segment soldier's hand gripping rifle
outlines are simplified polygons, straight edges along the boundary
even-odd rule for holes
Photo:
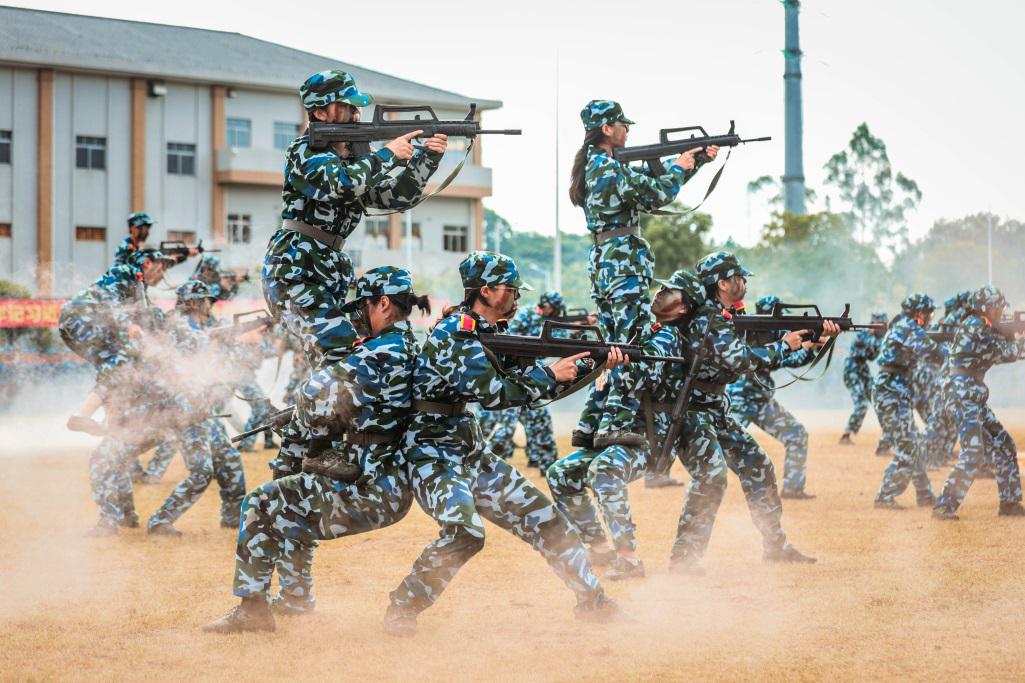
[[[855,324],[850,317],[850,304],[845,304],[843,313],[837,317],[823,316],[815,304],[795,304],[776,302],[769,314],[738,314],[733,319],[736,331],[744,334],[750,344],[759,345],[773,340],[779,331],[796,331],[806,329],[810,331],[806,336],[806,340],[816,340],[823,335],[825,322],[835,323],[842,332],[863,329],[869,330],[886,329],[886,323]],[[798,310],[805,311],[798,315],[789,314],[785,312]]]
[[[590,359],[598,363],[604,363],[612,349],[617,348],[633,362],[664,362],[687,363],[687,358],[647,354],[641,345],[610,342],[606,341],[598,326],[558,322],[547,318],[544,322],[540,336],[531,336],[483,332],[476,335],[487,350],[491,353],[523,359],[524,364],[531,364],[535,359],[554,357],[567,357],[582,353],[591,353]],[[554,337],[553,332],[558,329],[581,333],[593,332],[597,339]],[[467,332],[456,332],[457,335],[468,337],[473,335]]]
[[[476,116],[476,105],[474,102],[464,120],[439,120],[431,106],[421,105],[376,105],[372,122],[332,123],[313,121],[309,124],[309,145],[314,149],[322,149],[333,143],[344,142],[349,143],[354,156],[362,156],[369,152],[369,142],[388,141],[421,129],[422,137],[427,138],[439,134],[456,137],[474,138],[479,135],[489,134],[506,135],[521,135],[522,131],[517,129],[489,130],[482,129],[479,122],[474,120]],[[385,114],[390,112],[418,114],[412,119],[386,119]]]
[[[625,164],[641,161],[645,162],[652,173],[659,175],[665,174],[666,170],[661,160],[662,157],[677,155],[692,149],[714,146],[731,148],[741,144],[771,140],[770,136],[748,139],[743,139],[735,133],[735,122],[731,119],[729,131],[722,135],[709,135],[702,126],[691,126],[661,129],[659,133],[659,142],[655,144],[615,148],[612,153],[615,159]],[[689,137],[670,139],[670,134],[687,132],[691,132]],[[695,156],[696,160],[703,163],[710,160],[702,151]]]
[[[268,311],[262,309],[234,314],[233,319],[233,324],[210,329],[206,333],[213,339],[219,341],[226,341],[251,331],[259,329],[270,329],[275,325],[276,321]],[[244,319],[253,316],[252,319]]]
[[[194,250],[199,254],[210,253],[217,253],[221,251],[220,249],[208,249],[203,246],[202,239],[195,245],[191,246],[180,240],[167,240],[160,242],[159,250],[164,256],[168,256],[174,259],[178,264],[184,261],[191,255],[191,251]]]
[[[1012,339],[1018,335],[1025,334],[1025,311],[1017,311],[1006,317],[1001,322],[994,324],[994,329],[999,333],[1010,339]]]
[[[250,430],[240,433],[229,440],[233,443],[239,442],[250,436],[269,430],[279,431],[288,425],[296,406],[294,404],[280,410],[273,410],[267,422]]]

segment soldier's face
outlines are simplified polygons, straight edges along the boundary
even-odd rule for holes
[[[360,111],[355,107],[346,103],[335,102],[322,109],[314,110],[313,114],[315,119],[328,123],[340,123],[359,122],[360,118]]]
[[[154,285],[160,282],[164,275],[165,269],[165,265],[163,261],[157,261],[146,259],[143,263],[142,270],[144,279],[147,285]]]
[[[499,285],[494,287],[486,287],[486,301],[490,307],[498,311],[501,316],[506,317],[510,316],[515,312],[520,296],[520,289],[503,285]]]
[[[547,317],[553,316],[556,312],[553,306],[549,304],[540,307],[540,312],[542,316]]]
[[[129,228],[129,234],[134,242],[139,245],[143,244],[148,238],[150,229],[150,225],[144,225],[140,226],[133,226]]]
[[[1004,315],[1005,310],[1005,306],[1000,306],[998,307],[987,307],[985,312],[988,320],[993,323],[1000,322]]]
[[[602,126],[602,130],[611,146],[616,147],[620,147],[625,146],[629,131],[629,125],[622,122],[616,122],[611,124],[606,124]]]
[[[743,300],[747,292],[746,281],[746,277],[738,274],[724,280],[719,281],[719,288],[725,300],[724,303],[730,305]]]

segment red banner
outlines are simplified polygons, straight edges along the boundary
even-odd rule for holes
[[[29,300],[7,299],[0,301],[0,328],[49,327],[55,327],[58,323],[60,308],[66,302],[62,300]]]

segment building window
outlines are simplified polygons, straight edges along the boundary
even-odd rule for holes
[[[299,124],[284,122],[274,122],[273,133],[273,144],[275,149],[286,150],[294,139],[299,136]]]
[[[75,238],[79,241],[106,241],[106,227],[75,226]]]
[[[174,241],[183,242],[190,245],[195,244],[196,234],[194,231],[187,231],[167,230],[167,241]]]
[[[195,168],[196,148],[196,144],[167,142],[167,170],[168,174],[177,175],[195,175]]]
[[[227,219],[227,238],[230,243],[241,244],[249,244],[252,238],[251,215],[247,214],[228,214]]]
[[[247,148],[251,146],[251,121],[248,119],[234,118],[228,118],[226,128],[227,147],[232,148]]]
[[[76,167],[84,169],[96,169],[100,170],[105,169],[106,151],[106,137],[76,136]]]
[[[7,164],[11,164],[12,136],[12,131],[8,130],[0,130],[0,163]]]
[[[373,217],[368,216],[365,220],[365,236],[374,238],[379,237],[387,238],[389,234],[389,222],[387,218]]]
[[[12,235],[12,225],[9,223],[0,223],[0,238],[10,238]]]
[[[466,252],[468,241],[468,226],[463,226],[444,225],[443,228],[443,248],[446,251],[459,252]]]

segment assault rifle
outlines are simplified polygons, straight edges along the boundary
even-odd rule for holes
[[[646,354],[640,345],[610,342],[606,342],[598,326],[558,322],[550,318],[544,321],[540,337],[531,336],[495,333],[479,333],[478,337],[487,350],[496,354],[511,356],[522,359],[525,363],[537,358],[565,357],[587,352],[591,353],[591,359],[598,363],[604,363],[613,348],[619,348],[625,356],[629,356],[631,362],[663,362],[688,363],[687,358]],[[571,339],[554,337],[553,330],[561,329],[580,333],[593,332],[598,339]],[[455,334],[464,338],[472,337],[471,333],[459,331]]]
[[[926,334],[929,339],[935,343],[943,344],[944,343],[951,343],[953,340],[955,335],[955,331],[948,328],[940,328],[942,329],[927,330]]]
[[[224,341],[257,329],[270,329],[276,322],[273,316],[264,309],[233,314],[233,324],[210,329],[207,333],[213,340]],[[242,320],[251,316],[256,316],[251,319]]]
[[[689,405],[690,397],[699,372],[710,352],[713,333],[709,331],[694,354],[691,365],[682,387],[674,402],[670,417],[671,421],[669,428],[662,443],[660,458],[662,462],[668,461],[671,457],[673,449],[682,432],[685,413]]]
[[[1009,316],[1005,316],[1002,321],[994,325],[995,330],[1006,337],[1011,338],[1020,334],[1025,334],[1025,311],[1017,311]]]
[[[729,131],[723,135],[710,136],[702,126],[690,126],[675,128],[661,129],[659,133],[659,143],[655,144],[615,148],[612,156],[622,163],[627,164],[639,161],[645,162],[652,173],[661,175],[667,172],[660,158],[667,156],[677,155],[692,149],[711,146],[732,147],[745,143],[772,140],[769,136],[742,140],[735,132],[735,122],[731,119]],[[670,140],[669,134],[697,130],[700,135],[693,133],[688,137]],[[695,155],[695,159],[703,163],[711,160],[703,151]]]
[[[276,410],[271,414],[266,423],[232,437],[230,441],[233,443],[239,442],[250,436],[269,430],[279,430],[284,428],[290,421],[296,406],[294,404],[280,410]]]
[[[767,343],[776,332],[784,331],[810,330],[807,340],[816,340],[822,335],[826,321],[836,323],[841,331],[886,329],[886,323],[855,324],[849,317],[850,304],[845,304],[843,313],[838,317],[822,316],[816,304],[793,304],[776,302],[769,314],[738,314],[733,319],[737,331],[745,334],[750,343]],[[784,311],[804,310],[804,314],[796,315],[784,314]]]
[[[376,105],[372,122],[330,123],[311,121],[308,128],[309,144],[312,149],[322,149],[333,143],[348,142],[356,156],[369,153],[369,143],[375,141],[388,141],[418,130],[423,130],[422,137],[427,138],[439,134],[455,137],[473,138],[482,134],[521,135],[520,129],[484,130],[475,119],[477,105],[473,102],[465,119],[459,120],[440,120],[430,105]],[[396,119],[386,120],[385,114],[389,112],[419,113],[412,119]],[[425,114],[427,118],[421,118],[420,114]]]
[[[547,319],[557,322],[580,324],[587,323],[590,317],[597,315],[584,308],[575,308],[573,309],[564,309],[560,315],[548,317]]]
[[[190,249],[195,249],[199,254],[210,253],[219,253],[221,249],[208,249],[203,246],[202,239],[194,246],[187,245],[184,241],[177,240],[160,241],[159,251],[165,256],[173,258],[179,263],[184,262],[189,256]]]

